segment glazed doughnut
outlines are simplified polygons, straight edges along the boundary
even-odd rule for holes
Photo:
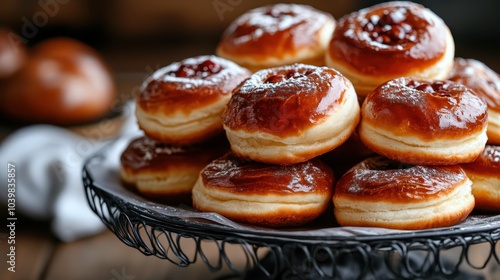
[[[354,130],[359,120],[359,106],[353,86],[347,79],[334,69],[301,64],[290,65],[262,70],[255,73],[233,92],[232,96],[222,117],[222,122],[233,151],[240,156],[247,157],[256,161],[275,164],[292,164],[305,161],[329,151],[340,145],[347,140]]]
[[[317,159],[289,166],[271,165],[240,158],[229,152],[224,156],[211,162],[201,172],[192,192],[193,207],[200,211],[218,213],[234,221],[249,224],[268,227],[298,226],[310,222],[325,212],[330,204],[333,190],[334,177],[329,167]]]
[[[472,188],[472,192],[476,201],[476,209],[500,212],[500,146],[486,145],[485,149],[483,152],[474,162],[461,165],[467,175],[473,183]]]
[[[481,62],[473,59],[456,58],[453,69],[448,78],[449,80],[461,83],[473,90],[473,92],[485,101],[488,107],[488,130],[487,128],[488,143],[500,145],[500,75]]]
[[[225,31],[217,47],[216,52],[219,56],[229,59],[253,71],[296,63],[300,63],[323,66],[326,49],[335,27],[335,20],[331,15],[317,10],[309,6],[293,4],[274,4],[250,10],[231,23]]]
[[[158,142],[144,136],[132,140],[120,156],[120,173],[122,181],[127,185],[135,189],[139,193],[146,197],[159,201],[166,202],[187,201],[191,196],[191,191],[198,177],[198,173],[211,161],[225,154],[230,149],[227,141],[197,143],[189,146],[177,146]]]
[[[214,56],[198,56],[174,63],[158,70],[149,77],[143,84],[136,102],[136,115],[139,126],[147,136],[158,141],[179,145],[186,145],[205,140],[222,132],[221,115],[230,97],[233,89],[251,74],[248,70],[243,68],[228,60]]]
[[[461,84],[449,81],[441,81],[419,80],[403,77],[386,82],[380,86],[367,96],[362,106],[359,133],[361,141],[369,148],[377,153],[397,161],[414,164],[431,165],[447,165],[474,161],[483,150],[487,140],[486,132],[487,126],[487,105],[469,89]]]
[[[338,181],[333,195],[334,213],[338,223],[343,226],[358,226],[379,227],[408,230],[413,230],[452,226],[464,220],[474,208],[474,198],[471,192],[471,182],[462,169],[458,165],[450,166],[410,166],[381,157],[375,157],[364,160],[349,171]]]
[[[79,124],[98,120],[111,112],[113,105],[116,100],[117,94],[112,75],[107,65],[96,51],[82,42],[68,38],[52,38],[43,41],[34,46],[21,69],[6,83],[4,92],[0,96],[0,112],[11,120],[28,123],[48,123],[60,125],[68,125]]]
[[[405,76],[411,76],[424,79],[445,79],[452,68],[455,51],[454,41],[450,30],[438,16],[428,9],[418,4],[403,1],[383,3],[348,14],[340,19],[330,42],[326,57],[326,65],[335,68],[351,80],[357,92],[362,98],[382,83],[395,78]]]

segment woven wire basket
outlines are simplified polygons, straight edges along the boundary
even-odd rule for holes
[[[367,234],[351,229],[338,228],[343,234],[335,234],[337,229],[303,231],[266,230],[235,226],[227,220],[207,219],[192,209],[165,205],[149,201],[120,186],[117,164],[113,159],[122,146],[115,142],[87,160],[83,169],[83,180],[85,191],[90,207],[102,221],[121,241],[147,255],[154,255],[184,268],[201,260],[213,271],[219,271],[224,266],[229,267],[235,276],[253,279],[435,279],[485,279],[461,270],[465,265],[475,271],[497,269],[500,273],[500,216],[472,215],[467,224],[454,227],[412,232],[408,231],[383,234]],[[227,248],[238,246],[246,261],[245,267],[241,268],[233,263]],[[479,259],[472,251],[480,244],[484,253]],[[216,261],[206,256],[212,255],[215,247]],[[208,253],[206,243],[212,244]]]

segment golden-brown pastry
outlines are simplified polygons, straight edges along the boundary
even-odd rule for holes
[[[138,124],[147,136],[158,141],[179,145],[185,145],[203,141],[223,132],[221,121],[221,114],[230,98],[232,90],[245,79],[249,77],[251,73],[247,70],[228,60],[214,56],[198,56],[173,63],[156,71],[143,83],[137,100],[136,113]]]
[[[188,146],[177,146],[158,142],[146,137],[140,137],[132,140],[120,156],[120,173],[122,181],[135,189],[141,194],[154,200],[165,202],[190,201],[191,195],[191,191],[198,177],[199,172],[210,162],[226,153],[229,149],[229,145],[225,139],[220,139],[220,141],[211,141]]]
[[[473,183],[472,188],[472,192],[476,201],[476,209],[482,210],[500,212],[500,146],[486,145],[486,147],[482,154],[473,162],[461,165],[467,175]]]
[[[350,81],[333,69],[301,64],[290,65],[262,70],[255,73],[235,90],[222,117],[222,122],[233,151],[240,156],[247,157],[256,161],[275,164],[292,164],[305,161],[329,151],[345,142],[353,132],[359,120],[359,106],[354,89]]]
[[[293,4],[274,4],[251,10],[242,15],[229,25],[225,31],[217,47],[216,52],[219,56],[229,59],[253,71],[295,63],[302,63],[323,66],[326,49],[335,27],[335,20],[331,15],[317,10],[309,6]]]
[[[418,80],[410,78],[397,78],[381,85],[366,97],[362,106],[359,134],[362,142],[369,148],[378,153],[394,160],[412,164],[433,165],[447,165],[474,161],[483,150],[487,140],[486,132],[487,126],[487,105],[469,89],[461,84],[449,81]]]
[[[199,178],[192,191],[193,206],[200,211],[215,212],[237,222],[261,226],[272,227],[298,226],[312,221],[322,214],[331,203],[334,179],[332,171],[318,159],[287,166],[271,165],[243,159],[236,156],[231,152],[212,162],[200,172]]]
[[[427,79],[445,79],[452,68],[455,51],[454,42],[450,30],[438,16],[428,9],[418,4],[410,2],[397,1],[380,4],[354,12],[343,17],[339,20],[326,54],[326,65],[336,69],[350,79],[361,99],[382,83],[395,78],[405,76]]]
[[[485,101],[488,107],[488,130],[487,128],[488,143],[493,144],[500,145],[500,76],[482,62],[472,59],[455,58],[454,68],[447,79],[463,84],[468,87],[477,95]]]
[[[334,211],[337,222],[343,226],[358,226],[379,227],[409,230],[425,229],[452,226],[462,221],[470,214],[474,207],[474,198],[471,192],[471,182],[462,169],[458,165],[450,166],[414,166],[402,164],[382,157],[375,157],[364,160],[349,171],[338,181],[333,195]]]
[[[94,121],[110,113],[117,95],[113,79],[108,67],[95,50],[81,42],[67,38],[52,38],[41,42],[33,48],[22,68],[5,84],[5,91],[0,96],[0,108],[3,115],[15,121],[33,123],[48,123],[64,125]]]

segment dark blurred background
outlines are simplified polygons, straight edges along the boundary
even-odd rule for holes
[[[346,14],[382,1],[352,0],[277,1],[265,0],[193,0],[177,1],[155,0],[111,0],[105,1],[89,0],[0,0],[0,27],[7,27],[17,34],[22,43],[30,47],[48,38],[66,36],[80,40],[96,49],[109,65],[117,85],[121,101],[126,102],[138,92],[138,88],[144,78],[158,68],[188,57],[205,54],[212,54],[224,29],[237,17],[252,8],[279,2],[308,4],[331,14],[337,19]],[[125,270],[138,279],[172,279],[173,275],[179,275],[178,279],[195,279],[191,276],[199,267],[188,270],[175,270],[164,260],[144,257],[139,251],[126,247],[111,232],[66,245],[57,242],[50,233],[50,224],[20,216],[21,221],[17,226],[20,272],[5,277],[0,270],[0,279],[114,279],[112,272]],[[457,56],[475,58],[484,62],[494,70],[500,73],[500,13],[500,0],[446,0],[436,1],[419,1],[439,15],[449,26],[454,36]],[[117,133],[123,120],[115,116],[111,122],[94,123],[69,128],[85,137],[82,143],[95,143],[88,140],[102,140]],[[18,128],[0,119],[0,140]],[[7,213],[4,206],[0,204],[0,216],[5,222]],[[212,277],[201,269],[198,274],[207,279]],[[0,241],[0,248],[8,243]],[[45,163],[38,158],[35,162]],[[0,231],[0,236],[8,237]],[[22,277],[29,273],[31,277]]]
[[[353,0],[278,1],[262,0],[247,1],[241,0],[199,0],[177,1],[145,0],[141,1],[127,0],[100,1],[96,0],[40,0],[36,1],[20,0],[2,0],[0,4],[0,25],[9,27],[22,37],[28,45],[32,45],[46,38],[56,36],[68,36],[82,40],[100,51],[110,63],[113,70],[120,72],[135,71],[144,71],[147,66],[151,68],[170,63],[171,61],[194,55],[212,53],[223,30],[235,18],[249,9],[271,3],[284,2],[304,3],[333,14],[337,19],[346,13],[383,1]],[[424,4],[444,19],[451,29],[456,41],[457,56],[475,57],[483,61],[499,72],[499,59],[497,52],[500,46],[499,1],[493,0],[480,0],[436,1],[413,1]]]

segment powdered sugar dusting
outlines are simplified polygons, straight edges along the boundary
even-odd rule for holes
[[[494,163],[500,163],[500,146],[497,146],[487,145],[483,153],[483,156],[490,161]]]

